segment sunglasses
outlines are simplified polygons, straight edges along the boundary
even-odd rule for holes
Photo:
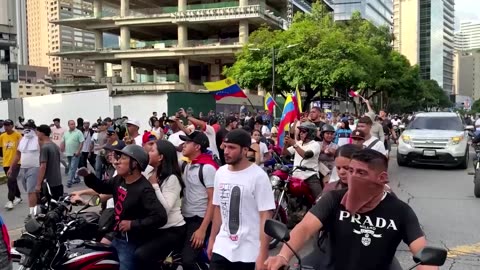
[[[111,136],[115,133],[107,133],[107,136]]]

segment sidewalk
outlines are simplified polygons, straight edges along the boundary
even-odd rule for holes
[[[6,184],[0,184],[0,194],[2,194],[0,197],[0,215],[3,219],[9,231],[10,237],[13,240],[17,239],[20,235],[21,231],[24,227],[24,221],[26,217],[29,212],[27,195],[24,191],[23,187],[19,181],[19,187],[21,191],[21,198],[24,200],[12,210],[6,210],[4,207],[7,202],[8,198],[7,199],[8,188]],[[64,186],[64,192],[67,193],[87,188],[82,181],[82,183],[73,185],[73,187],[69,189]],[[65,186],[66,180],[66,176],[62,174],[62,181]],[[2,167],[2,174],[4,175]]]

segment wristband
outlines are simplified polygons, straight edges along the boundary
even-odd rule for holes
[[[280,254],[278,254],[277,257],[283,258],[285,261],[288,266],[289,261],[286,257]]]

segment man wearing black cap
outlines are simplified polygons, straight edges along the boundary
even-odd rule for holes
[[[250,134],[242,129],[237,129],[228,133],[224,140],[224,148],[225,160],[228,165],[220,167],[215,176],[214,194],[213,198],[214,212],[211,234],[209,241],[208,253],[211,259],[210,269],[214,270],[223,269],[265,269],[264,263],[268,255],[269,239],[263,231],[265,221],[272,216],[272,210],[276,208],[270,182],[266,173],[258,166],[247,160],[247,154],[250,149],[251,141]]]
[[[183,155],[188,161],[182,166],[183,170],[183,180],[185,184],[184,195],[182,205],[182,213],[185,218],[186,226],[186,241],[182,253],[182,257],[183,261],[182,266],[184,270],[197,269],[196,264],[197,258],[203,246],[213,215],[213,208],[212,204],[214,179],[218,166],[213,159],[212,155],[206,153],[209,146],[209,139],[203,132],[195,131],[187,136],[183,135],[178,136],[185,142],[183,145]]]
[[[0,135],[0,142],[1,152],[3,159],[3,164],[2,164],[4,171],[7,175],[10,168],[13,163],[14,159],[19,143],[22,138],[21,134],[13,129],[14,125],[13,121],[7,118],[4,122],[5,133]],[[8,201],[5,207],[7,210],[11,210],[16,205],[22,201],[20,197],[20,192],[17,181],[17,177],[19,172],[19,166],[13,166],[14,168],[8,177],[7,183],[8,187]]]
[[[234,116],[230,116],[226,118],[225,127],[220,129],[216,134],[216,140],[217,148],[219,151],[219,157],[223,165],[224,163],[225,165],[224,152],[222,146],[223,140],[228,132],[232,131],[233,129],[237,128],[238,122],[237,117],[236,119]]]

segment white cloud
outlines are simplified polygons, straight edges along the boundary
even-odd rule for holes
[[[459,23],[462,21],[480,21],[480,1],[478,0],[455,0],[455,15],[456,29],[460,28],[459,27]]]

